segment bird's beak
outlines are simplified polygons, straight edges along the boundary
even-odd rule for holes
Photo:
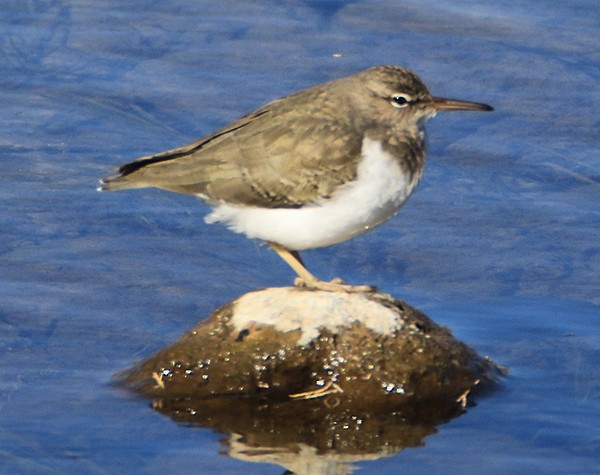
[[[473,102],[455,100],[451,99],[441,98],[432,98],[432,104],[436,112],[439,111],[465,110],[478,111],[494,111],[493,107],[486,104]]]

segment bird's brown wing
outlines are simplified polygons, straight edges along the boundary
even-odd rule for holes
[[[284,109],[280,99],[195,143],[155,155],[143,157],[119,168],[119,175],[104,180],[102,189],[109,190],[144,187],[157,187],[177,192],[197,195],[211,202],[224,202],[265,207],[296,207],[331,195],[338,186],[354,178],[360,157],[362,138],[345,114],[334,114],[336,105],[322,101],[322,107],[312,111],[303,110],[306,102],[301,93],[287,98]]]

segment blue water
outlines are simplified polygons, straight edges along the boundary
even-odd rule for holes
[[[372,283],[418,307],[480,352],[511,369],[498,390],[426,439],[424,446],[356,465],[361,473],[518,473],[600,473],[600,101],[599,10],[596,0],[549,2],[499,0],[488,5],[475,1],[285,1],[105,1],[0,0],[0,56],[0,473],[161,473],[283,473],[279,465],[244,462],[221,454],[223,434],[178,425],[110,384],[111,375],[170,342],[224,302],[255,288],[290,284],[293,276],[283,261],[259,244],[202,221],[207,209],[192,198],[151,190],[99,194],[95,183],[117,165],[141,155],[189,143],[277,96],[376,64],[395,63],[415,69],[435,95],[487,102],[497,107],[493,114],[445,114],[429,122],[430,159],[421,185],[395,220],[370,234],[337,246],[305,253],[310,270],[324,279],[339,275],[353,283]]]

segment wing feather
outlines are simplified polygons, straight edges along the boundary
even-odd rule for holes
[[[331,195],[337,187],[354,178],[360,156],[362,137],[354,128],[350,119],[351,111],[339,111],[340,105],[334,98],[325,99],[324,86],[313,88],[273,102],[207,137],[186,146],[153,155],[142,157],[119,168],[118,175],[103,180],[102,189],[107,191],[130,188],[153,187],[199,196],[210,202],[225,202],[266,207],[296,207]],[[316,96],[323,106],[314,111],[306,105]]]

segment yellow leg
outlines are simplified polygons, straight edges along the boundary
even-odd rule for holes
[[[321,281],[308,271],[304,265],[300,256],[299,252],[290,250],[285,247],[273,242],[268,242],[269,246],[296,272],[299,277],[295,282],[296,286],[328,291],[335,292],[343,291],[344,292],[374,292],[377,288],[370,286],[357,286],[345,285],[342,280],[338,278],[334,279],[330,282]]]
[[[269,246],[295,271],[305,284],[309,285],[320,281],[316,277],[309,272],[303,264],[300,254],[296,251],[290,251],[285,247],[273,242],[268,242]]]

